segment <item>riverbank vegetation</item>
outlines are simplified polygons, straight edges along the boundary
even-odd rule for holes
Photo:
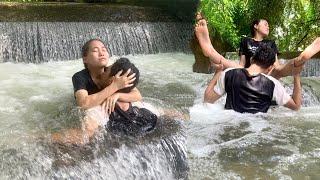
[[[203,12],[207,19],[212,31],[211,33],[216,34],[221,37],[221,40],[233,47],[235,50],[239,45],[240,39],[244,36],[250,36],[250,31],[249,27],[252,21],[259,18],[264,18],[268,20],[271,28],[271,32],[269,38],[275,40],[281,52],[282,51],[298,51],[304,49],[309,44],[310,44],[315,37],[320,36],[320,0],[283,0],[285,1],[273,0],[264,1],[256,0],[201,0],[199,10]]]

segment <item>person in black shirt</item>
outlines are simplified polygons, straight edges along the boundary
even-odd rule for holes
[[[260,112],[265,113],[267,112],[273,99],[279,105],[281,105],[293,110],[299,110],[302,101],[301,94],[300,76],[301,68],[293,68],[294,86],[292,99],[278,80],[268,75],[267,74],[272,70],[276,57],[274,50],[270,47],[262,44],[253,56],[251,64],[248,68],[229,68],[223,71],[217,71],[206,89],[204,97],[204,102],[213,103],[221,97],[222,95],[227,94],[225,109],[232,109],[235,111],[242,113],[256,113]]]
[[[231,61],[226,59],[215,50],[211,43],[207,26],[207,21],[203,19],[198,21],[195,28],[195,32],[198,39],[203,52],[213,63],[218,64],[222,64],[226,68],[235,68],[248,67],[251,63],[251,58],[257,49],[263,44],[272,48],[277,55],[278,50],[276,45],[274,41],[268,40],[263,39],[268,36],[269,32],[269,26],[267,21],[262,19],[260,20],[254,21],[252,27],[251,25],[251,30],[253,34],[253,38],[244,38],[240,45],[240,64],[236,63],[235,61]],[[281,65],[277,59],[277,56],[274,65],[274,70],[270,71],[270,75],[278,79],[282,77],[289,76],[293,72],[294,67],[298,67],[302,69],[302,65],[314,55],[320,51],[320,39],[319,37],[314,40],[312,44],[307,47],[299,56],[289,61],[287,64]]]
[[[252,37],[243,37],[240,43],[239,53],[240,57],[240,65],[246,68],[248,68],[251,64],[251,58],[259,47],[262,45],[265,45],[271,47],[277,55],[279,53],[276,45],[274,41],[265,39],[268,36],[269,32],[269,25],[267,21],[263,19],[259,19],[252,22],[251,27],[250,25],[251,33]],[[276,61],[277,63],[277,58]]]
[[[241,41],[239,50],[240,60],[239,64],[245,68],[248,68],[251,64],[251,59],[253,55],[254,55],[256,51],[261,45],[265,45],[271,47],[277,55],[279,53],[278,50],[278,49],[274,41],[264,39],[260,41],[258,41],[252,38],[248,37],[244,37]]]
[[[107,113],[103,111],[107,105],[108,100],[104,102],[101,106],[98,106],[87,109],[86,114],[82,123],[82,129],[70,129],[66,130],[62,133],[54,133],[52,136],[52,141],[56,143],[65,144],[75,144],[79,145],[86,144],[91,137],[95,134],[99,127],[104,126],[110,131],[116,133],[127,135],[137,136],[142,135],[148,133],[154,129],[156,125],[158,117],[153,113],[149,110],[143,107],[137,107],[132,105],[131,102],[125,102],[118,99],[113,107],[110,103],[110,107],[112,110]],[[116,77],[116,75],[122,76],[128,69],[132,69],[128,75],[135,74],[135,78],[131,86],[124,88],[120,89],[115,93],[129,93],[135,88],[139,81],[140,73],[133,63],[132,63],[126,58],[120,58],[106,71],[105,78],[106,80],[103,86],[109,86],[113,81]],[[118,73],[120,70],[121,74]]]
[[[120,71],[110,80],[108,73],[111,69],[107,66],[109,59],[109,54],[105,45],[101,39],[91,39],[84,44],[82,48],[82,57],[85,68],[73,75],[72,79],[74,90],[74,96],[75,96],[77,105],[84,110],[88,110],[94,107],[102,107],[96,112],[102,116],[106,116],[100,113],[106,109],[109,115],[114,109],[115,105],[118,101],[129,102],[141,101],[142,97],[139,91],[136,87],[132,88],[129,92],[125,93],[117,92],[121,89],[131,87],[135,84],[132,83],[136,80],[135,73],[130,73],[130,68],[126,72]],[[66,136],[71,138],[63,138],[61,134],[57,133],[52,135],[52,139],[55,141],[73,139],[77,142],[82,142],[84,132],[80,129],[73,129],[68,131]],[[85,121],[86,136],[90,136],[93,135],[100,122],[94,121],[91,120]],[[101,117],[98,119],[102,119],[105,117]]]
[[[106,107],[109,111],[113,108],[108,108],[113,106],[117,100],[128,102],[140,101],[143,98],[137,88],[133,88],[129,93],[119,93],[115,95],[114,94],[120,89],[133,86],[132,82],[135,80],[135,74],[129,75],[130,69],[122,75],[120,75],[122,72],[117,73],[111,84],[106,87],[102,85],[107,81],[108,76],[105,75],[110,67],[106,67],[108,63],[109,59],[109,55],[106,47],[102,41],[98,39],[92,39],[87,41],[82,48],[82,57],[85,69],[74,74],[72,78],[73,85],[74,89],[74,94],[76,99],[77,105],[83,109],[88,109],[100,105],[113,95],[113,103],[108,102]]]

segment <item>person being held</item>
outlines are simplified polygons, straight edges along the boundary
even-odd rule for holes
[[[156,125],[158,119],[157,115],[152,112],[144,107],[142,103],[139,103],[139,107],[129,102],[117,101],[115,105],[111,105],[111,112],[106,128],[111,132],[115,134],[125,135],[138,136],[148,133],[154,129]],[[136,87],[139,81],[140,73],[136,66],[132,63],[126,58],[120,58],[114,63],[110,69],[109,75],[108,75],[111,80],[115,77],[116,73],[120,71],[124,72],[131,68],[131,73],[134,73],[136,78],[133,82],[133,86],[121,89],[116,92],[119,93],[128,93],[132,91],[132,89]]]
[[[300,76],[301,68],[295,66],[292,73],[294,80],[294,85],[292,98],[285,90],[285,89],[278,80],[267,74],[273,69],[276,58],[276,52],[269,46],[265,45],[261,45],[256,51],[252,58],[251,65],[247,68],[229,68],[223,71],[217,71],[205,91],[204,102],[213,103],[226,93],[227,96],[225,105],[225,109],[232,109],[241,113],[250,113],[267,112],[273,100],[275,100],[277,104],[293,110],[300,110],[302,98],[301,95],[301,91]]]
[[[272,76],[278,79],[282,77],[289,76],[295,67],[299,67],[302,68],[304,63],[308,60],[314,55],[320,51],[320,37],[316,38],[299,56],[291,60],[285,64],[280,64],[277,58],[278,50],[276,45],[274,41],[265,40],[269,33],[269,26],[267,21],[263,19],[256,20],[252,23],[251,28],[252,38],[243,38],[240,44],[240,51],[239,49],[240,57],[240,63],[226,59],[215,50],[211,43],[207,26],[207,23],[205,19],[200,19],[196,25],[195,32],[203,52],[205,56],[209,57],[212,63],[218,64],[222,64],[224,68],[241,68],[243,67],[248,68],[251,63],[251,58],[257,49],[262,45],[266,45],[271,47],[275,51],[276,55],[276,59],[273,70],[268,73]]]
[[[133,106],[131,102],[120,101],[119,98],[114,98],[118,100],[114,104],[113,101],[115,99],[110,97],[101,105],[97,106],[88,109],[88,112],[84,118],[83,123],[81,129],[69,129],[61,133],[53,133],[52,138],[53,142],[63,144],[75,144],[80,145],[88,143],[90,139],[98,130],[101,126],[105,126],[109,130],[116,133],[121,133],[127,135],[139,135],[147,133],[151,131],[155,128],[157,120],[157,116],[146,108]],[[135,78],[131,86],[124,88],[120,89],[115,93],[129,93],[135,88],[139,81],[140,74],[138,69],[126,58],[120,58],[107,70],[105,76],[107,76],[105,82],[100,84],[106,86],[106,87],[110,86],[116,77],[124,75],[130,68],[131,70],[128,76],[134,73]],[[108,112],[102,112],[108,106],[108,102],[109,104]],[[110,120],[103,123],[100,122],[104,120]],[[121,74],[118,73],[120,70]]]
[[[72,79],[77,106],[88,112],[90,108],[97,107],[101,107],[95,111],[90,114],[97,112],[101,116],[98,118],[85,118],[84,122],[85,132],[83,129],[74,129],[67,132],[65,136],[70,138],[63,138],[64,135],[60,133],[56,133],[52,135],[52,140],[55,142],[65,141],[67,143],[71,143],[84,142],[84,136],[88,137],[93,135],[97,126],[103,124],[96,119],[102,119],[106,117],[102,112],[106,109],[109,114],[114,110],[115,103],[118,101],[125,102],[132,102],[139,101],[143,98],[137,88],[135,87],[128,93],[119,93],[118,90],[133,86],[132,82],[136,79],[134,73],[129,74],[131,70],[130,69],[125,72],[121,71],[116,74],[111,82],[108,86],[104,86],[105,82],[109,80],[107,73],[110,67],[106,67],[109,60],[109,55],[105,44],[99,39],[92,39],[87,41],[82,48],[82,57],[85,68],[73,75]]]

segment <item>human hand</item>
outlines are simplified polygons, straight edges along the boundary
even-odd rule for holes
[[[112,95],[105,100],[102,105],[102,109],[110,115],[113,111],[114,112],[116,102],[118,101],[119,97],[119,93],[116,93]]]
[[[211,61],[211,66],[215,69],[215,73],[217,73],[223,71],[224,67],[222,63],[221,64],[221,60],[219,64],[216,64]]]
[[[300,76],[300,74],[304,67],[304,65],[296,66],[295,65],[293,62],[292,72],[292,76],[295,77]]]
[[[121,76],[120,75],[122,72],[122,70],[117,73],[114,77],[114,79],[112,83],[114,83],[115,86],[119,89],[121,89],[133,86],[132,82],[136,79],[135,74],[136,73],[134,73],[129,76],[128,76],[131,71],[131,69],[128,69],[126,73]]]

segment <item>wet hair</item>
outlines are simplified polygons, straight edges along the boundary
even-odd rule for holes
[[[138,84],[139,80],[140,73],[137,67],[126,58],[120,58],[115,61],[115,62],[111,67],[110,72],[110,76],[115,76],[118,72],[122,70],[122,73],[119,75],[122,75],[126,73],[128,69],[132,69],[131,70],[129,74],[130,75],[134,73],[135,73],[135,78],[136,78],[133,82],[133,86],[121,89],[117,92],[128,93]]]
[[[97,41],[101,42],[105,47],[105,43],[100,39],[96,38],[95,39],[91,39],[86,42],[85,43],[82,47],[81,49],[81,53],[82,57],[86,57],[89,51],[90,45],[93,41]],[[87,65],[84,63],[85,68],[87,69]]]
[[[266,19],[257,19],[253,21],[250,26],[251,36],[254,37],[256,33],[256,30],[254,26],[259,24],[260,22],[264,20],[267,21]]]
[[[268,68],[275,63],[276,54],[275,52],[270,46],[262,44],[256,51],[254,55],[252,57],[252,63],[256,64],[261,67],[264,68]]]

